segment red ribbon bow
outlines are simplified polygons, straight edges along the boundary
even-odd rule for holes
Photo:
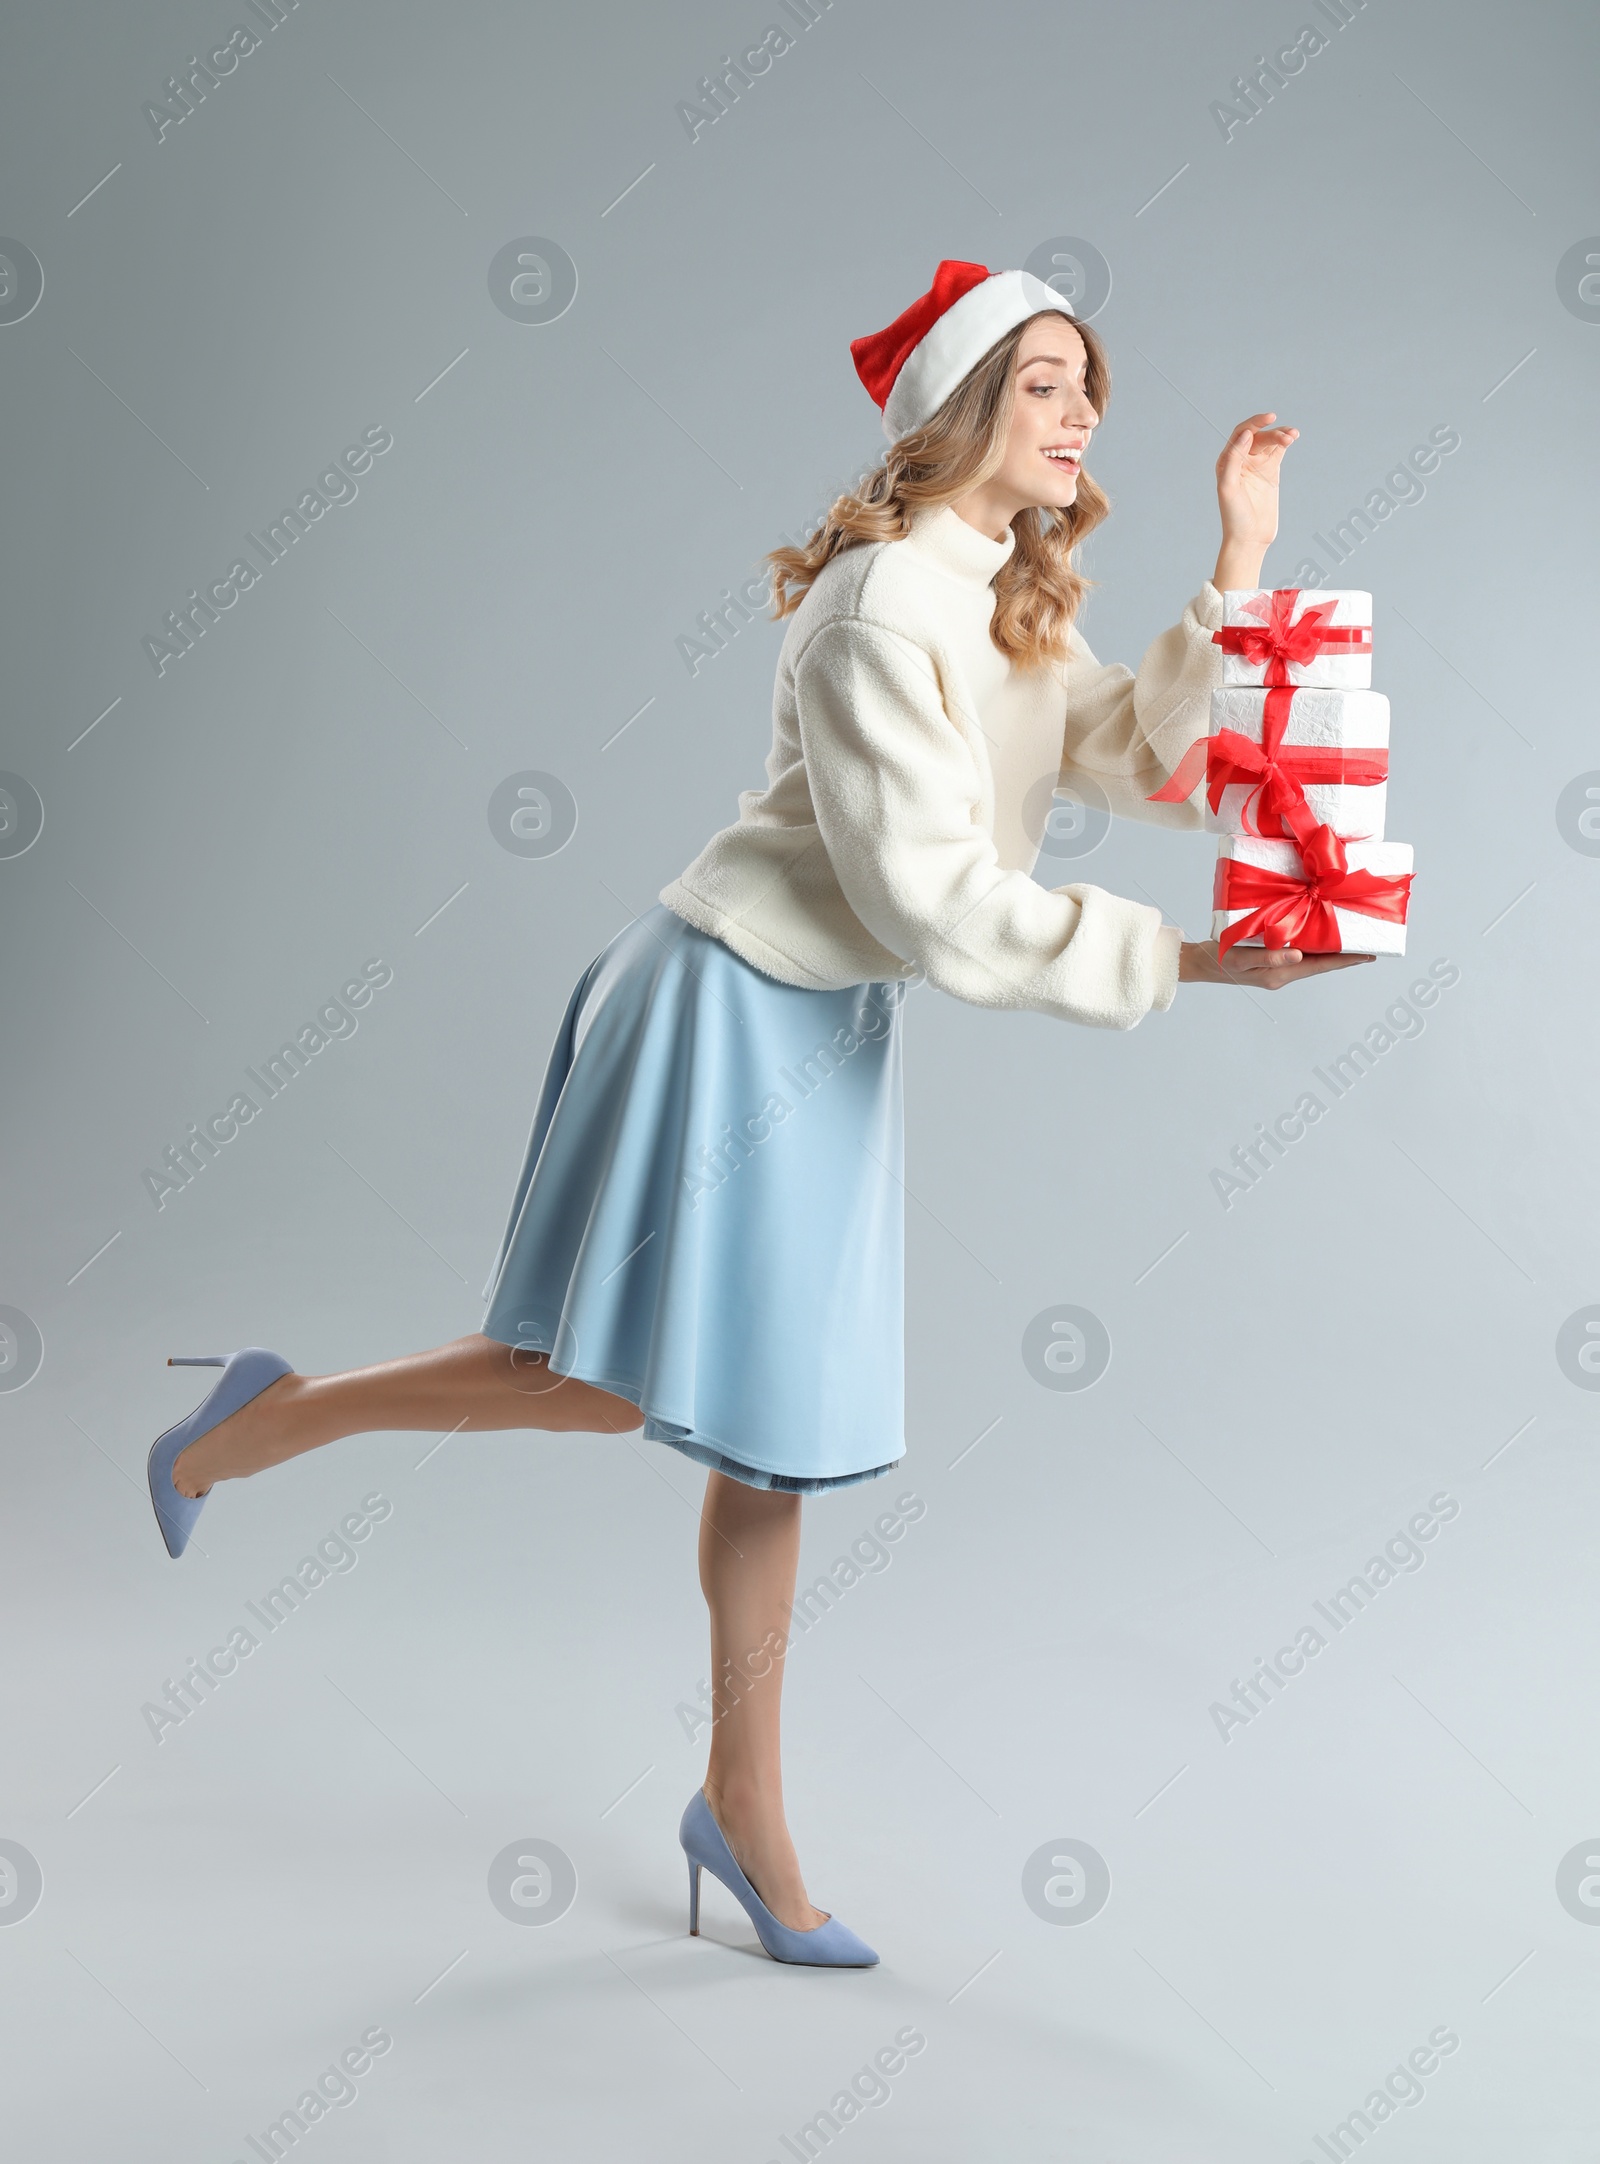
[[[1308,606],[1296,621],[1294,614],[1302,589],[1283,589],[1270,592],[1268,616],[1260,622],[1226,625],[1212,634],[1213,643],[1264,668],[1263,682],[1269,687],[1289,684],[1289,665],[1303,666],[1323,653],[1341,647],[1358,654],[1371,652],[1369,631],[1366,626],[1334,626],[1329,620],[1337,603],[1331,602]]]
[[[1216,814],[1224,787],[1233,782],[1255,783],[1241,810],[1242,831],[1268,837],[1290,837],[1303,845],[1318,829],[1304,794],[1306,784],[1345,782],[1358,786],[1373,786],[1387,779],[1388,761],[1385,749],[1281,745],[1294,700],[1294,687],[1276,685],[1265,694],[1261,744],[1229,728],[1193,743],[1167,784],[1150,796],[1149,801],[1174,802],[1187,798],[1205,770],[1209,808]]]
[[[1250,913],[1225,929],[1219,940],[1219,955],[1225,955],[1236,942],[1258,935],[1266,948],[1293,948],[1312,953],[1339,952],[1342,946],[1335,908],[1342,908],[1391,922],[1405,923],[1413,874],[1388,877],[1365,871],[1349,872],[1343,842],[1324,824],[1299,849],[1306,877],[1269,871],[1237,859],[1221,858],[1217,866],[1214,903],[1219,910],[1243,908]]]

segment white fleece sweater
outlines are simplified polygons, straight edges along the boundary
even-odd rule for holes
[[[993,579],[1016,545],[1010,532],[998,543],[945,506],[917,511],[905,540],[851,547],[824,567],[790,622],[778,663],[766,789],[741,793],[739,812],[658,899],[767,974],[791,985],[825,990],[916,975],[974,1005],[1032,1009],[1084,1024],[1125,1029],[1174,1000],[1180,936],[1157,909],[1079,882],[1048,890],[1030,877],[1039,849],[1024,827],[1024,801],[1036,790],[1031,823],[1039,837],[1040,782],[1094,781],[1117,813],[1188,829],[1202,824],[1200,794],[1174,806],[1147,803],[1209,723],[1209,692],[1221,677],[1221,596],[1209,582],[1145,654],[1137,672],[1097,661],[1075,628],[1067,661],[1022,671],[992,643]]]

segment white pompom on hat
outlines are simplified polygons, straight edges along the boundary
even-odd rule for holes
[[[928,421],[971,369],[1005,333],[1043,310],[1074,316],[1074,310],[1051,286],[1025,270],[990,271],[981,265],[950,259],[940,261],[931,287],[882,330],[851,342],[851,354],[861,381],[882,410],[884,434],[895,441]]]

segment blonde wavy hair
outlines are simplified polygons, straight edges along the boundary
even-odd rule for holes
[[[882,463],[830,506],[822,522],[802,546],[779,546],[764,557],[771,570],[774,620],[792,615],[826,563],[852,546],[906,538],[915,508],[949,503],[992,477],[1003,463],[1014,402],[1017,351],[1030,318],[1010,331],[974,366],[926,424],[892,444]],[[1024,669],[1066,658],[1069,630],[1089,581],[1071,563],[1076,546],[1109,515],[1110,501],[1087,472],[1082,472],[1073,505],[1059,511],[1025,508],[1012,521],[1015,549],[996,577],[990,635],[995,647]],[[1102,419],[1110,397],[1110,370],[1104,347],[1088,324],[1072,320],[1086,348],[1085,394]]]

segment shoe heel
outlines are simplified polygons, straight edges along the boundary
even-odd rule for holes
[[[169,1356],[166,1365],[192,1365],[222,1367],[226,1366],[226,1356]]]
[[[747,1878],[731,1850],[703,1788],[691,1795],[680,1822],[679,1837],[690,1871],[690,1934],[699,1935],[699,1886],[701,1869],[707,1869],[737,1900],[749,1918],[766,1953],[778,1961],[810,1966],[865,1968],[878,1964],[876,1952],[832,1915],[825,1912],[821,1923],[805,1931],[787,1926],[772,1914]]]

